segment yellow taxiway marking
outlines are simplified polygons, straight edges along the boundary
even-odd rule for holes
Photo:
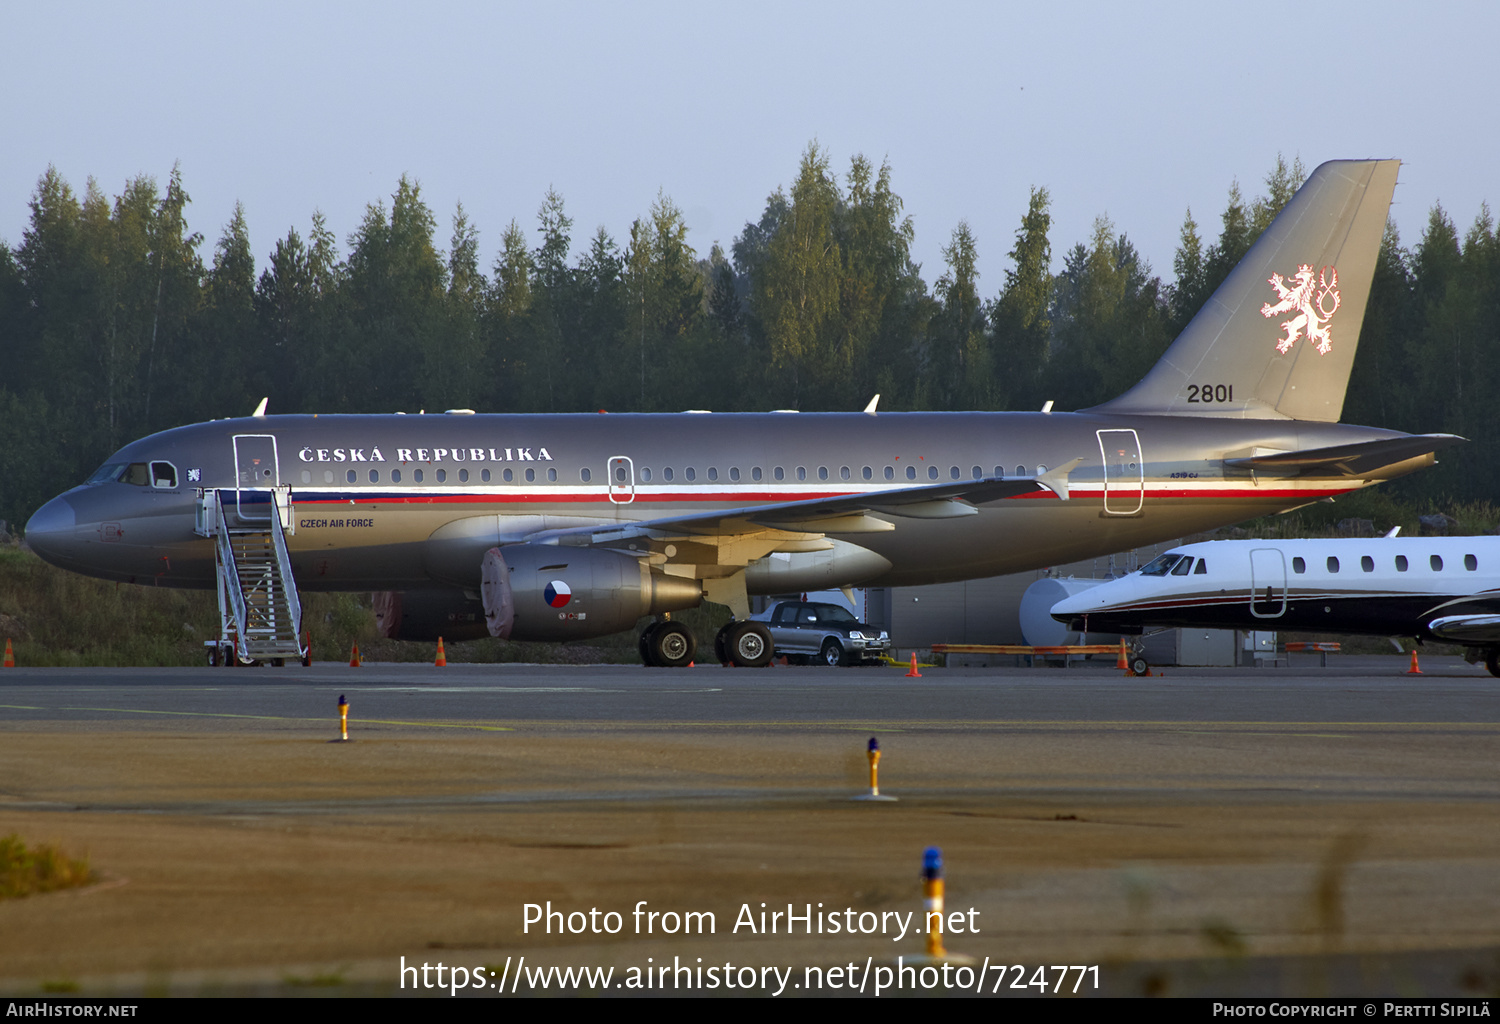
[[[47,711],[87,711],[150,715],[221,718],[326,723],[330,721],[332,717],[285,716],[143,709],[73,706],[61,706],[49,708],[21,708],[17,706],[0,705],[0,709],[7,708]],[[485,731],[514,731],[512,727],[503,726],[432,721],[374,720],[350,718],[351,724],[376,724],[433,728],[470,729]]]

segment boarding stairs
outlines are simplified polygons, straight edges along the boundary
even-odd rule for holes
[[[301,605],[291,568],[286,537],[293,530],[292,508],[287,487],[261,489],[205,489],[199,503],[197,533],[215,538],[217,589],[221,624],[219,640],[211,642],[210,663],[265,662],[280,665],[290,658],[305,661],[308,653],[302,641]]]

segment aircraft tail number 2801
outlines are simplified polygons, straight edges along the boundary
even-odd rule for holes
[[[720,660],[764,665],[773,650],[763,624],[748,620],[748,595],[850,586],[928,584],[1019,571],[1126,549],[1328,498],[1425,467],[1457,436],[1409,434],[1338,423],[1397,172],[1394,159],[1321,164],[1144,379],[1109,403],[1076,412],[877,413],[819,414],[263,415],[183,426],[136,441],[114,453],[91,479],[41,507],[26,528],[30,546],[56,565],[104,578],[219,590],[227,638],[242,659],[256,654],[253,638],[296,617],[296,590],[378,590],[377,609],[390,635],[558,640],[603,635],[707,600],[729,605],[736,617],[716,638]],[[691,635],[678,624],[659,620],[641,639],[647,663],[684,666],[696,656]],[[279,588],[290,593],[278,604],[263,595]]]

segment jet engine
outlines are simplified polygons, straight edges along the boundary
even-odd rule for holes
[[[526,544],[491,548],[483,557],[481,593],[489,634],[510,639],[551,641],[594,637],[631,629],[642,616],[695,607],[702,601],[702,587],[697,581],[652,572],[646,561],[613,550]]]
[[[448,641],[457,641],[479,639],[488,635],[483,605],[480,601],[456,589],[377,592],[373,594],[373,608],[381,635],[392,639],[434,642],[440,637]]]

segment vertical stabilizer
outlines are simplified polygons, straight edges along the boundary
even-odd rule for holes
[[[1398,160],[1328,161],[1317,168],[1146,376],[1125,394],[1096,408],[1105,412],[1282,418],[1332,422],[1339,419],[1397,176]]]

